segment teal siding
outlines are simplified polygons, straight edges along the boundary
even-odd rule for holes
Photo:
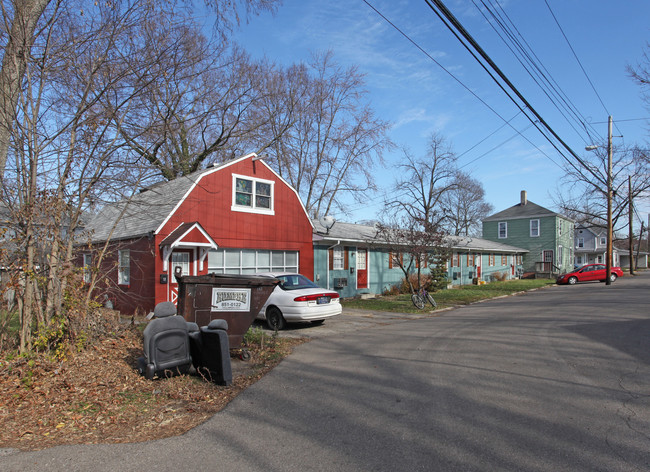
[[[329,256],[328,250],[331,246],[314,244],[314,280],[319,286],[337,291],[344,298],[353,297],[364,293],[381,294],[395,285],[401,284],[403,277],[403,272],[399,267],[389,268],[389,262],[390,252],[381,249],[368,248],[368,289],[357,289],[357,280],[356,255],[357,247],[353,246],[345,246],[348,256],[348,268],[337,270],[329,269]],[[516,255],[507,253],[507,261],[503,262],[501,253],[494,253],[494,265],[489,265],[490,258],[488,253],[471,252],[475,257],[475,261],[480,260],[480,279],[489,282],[497,280],[499,275],[504,275],[508,279],[513,278],[513,263],[515,277],[523,272],[523,266],[517,264]],[[459,254],[459,267],[451,267],[451,262],[447,264],[447,279],[449,283],[455,286],[472,284],[479,274],[479,266],[475,265],[468,266],[467,250]],[[347,279],[347,286],[339,287],[335,283],[335,279]],[[429,273],[429,268],[421,270],[423,274]]]
[[[357,289],[356,246],[344,246],[348,254],[348,269],[329,269],[329,256],[328,250],[330,246],[314,245],[314,280],[319,286],[337,291],[343,299],[365,293],[381,294],[393,285],[400,283],[403,277],[402,272],[399,268],[390,269],[388,261],[389,253],[381,250],[368,248],[368,258],[367,262],[368,274],[368,288]],[[346,279],[347,286],[337,287],[335,283],[336,279]]]

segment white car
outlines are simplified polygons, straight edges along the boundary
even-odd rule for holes
[[[327,318],[340,314],[342,310],[339,293],[321,288],[309,279],[301,274],[281,272],[275,273],[270,272],[257,275],[279,278],[281,282],[274,289],[269,298],[257,316],[258,319],[265,319],[269,328],[275,330],[285,329],[287,322],[301,322],[308,321],[314,323],[321,323]]]

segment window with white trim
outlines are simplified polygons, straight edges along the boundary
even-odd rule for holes
[[[606,246],[607,244],[607,238],[605,237],[600,237],[600,245],[602,246]]]
[[[531,219],[530,222],[530,237],[540,237],[539,219]]]
[[[338,246],[333,248],[333,253],[332,251],[333,259],[333,270],[341,270],[345,268],[344,255],[344,250],[342,246]]]
[[[577,238],[577,247],[580,248],[584,248],[584,238]]]
[[[244,249],[229,249],[211,250],[208,254],[208,272],[221,274],[225,273],[230,274],[252,274],[266,272],[288,272],[297,273],[299,269],[299,264],[298,251],[287,251]]]
[[[233,173],[233,199],[232,210],[237,211],[241,211],[270,214],[274,213],[274,182],[270,181],[235,175]]]
[[[118,285],[130,285],[130,249],[118,250]]]
[[[498,225],[498,238],[501,239],[506,239],[507,237],[507,222],[499,222]]]

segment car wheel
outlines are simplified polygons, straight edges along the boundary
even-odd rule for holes
[[[610,276],[610,280],[611,282],[615,282],[617,278],[617,275],[615,273],[611,273]]]
[[[568,284],[572,285],[576,284],[578,280],[577,279],[576,277],[570,277],[567,281]]]
[[[267,326],[272,330],[283,330],[286,326],[286,321],[283,316],[281,311],[276,307],[272,307],[267,310],[266,316]]]

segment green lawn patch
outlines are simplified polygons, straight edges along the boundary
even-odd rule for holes
[[[432,294],[437,303],[437,309],[459,305],[464,305],[482,300],[534,289],[554,284],[554,279],[526,279],[524,280],[514,280],[499,282],[494,282],[483,285],[468,285],[440,291]],[[419,310],[412,304],[410,294],[401,294],[394,296],[379,296],[373,299],[351,299],[342,301],[343,307],[376,311],[388,311],[402,313],[415,313],[432,311],[431,305],[426,305],[423,310]]]

